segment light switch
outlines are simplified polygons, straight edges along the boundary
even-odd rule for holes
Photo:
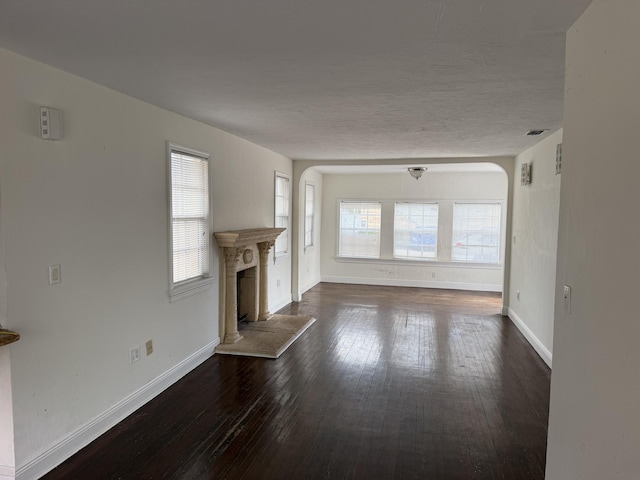
[[[566,314],[570,314],[571,312],[571,287],[566,285],[564,285],[563,289],[564,305],[564,309]]]
[[[61,267],[58,263],[57,265],[49,265],[49,284],[52,285],[56,284],[61,283]]]

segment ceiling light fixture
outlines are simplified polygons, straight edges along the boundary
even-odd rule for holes
[[[420,179],[423,174],[423,173],[427,171],[427,167],[411,167],[407,169],[411,176],[417,180]]]

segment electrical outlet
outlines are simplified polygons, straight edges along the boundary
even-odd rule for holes
[[[280,287],[281,281],[280,283],[280,279],[277,279],[276,282],[276,287]]]
[[[153,352],[153,343],[151,339],[147,341],[145,345],[146,347],[146,355],[148,356],[152,354]]]
[[[520,291],[517,291],[517,299],[519,302],[520,298]]]
[[[130,349],[129,352],[129,356],[130,364],[132,364],[140,360],[140,350],[139,345],[136,345],[136,346]]]

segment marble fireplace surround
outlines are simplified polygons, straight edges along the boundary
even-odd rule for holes
[[[275,240],[285,229],[281,228],[257,228],[251,229],[221,232],[213,233],[214,237],[222,251],[224,260],[222,264],[222,276],[225,280],[221,284],[221,298],[225,298],[221,305],[221,331],[223,344],[233,344],[242,339],[237,327],[238,314],[237,295],[237,273],[245,270],[255,268],[255,274],[247,275],[243,281],[255,301],[249,302],[252,310],[248,314],[248,321],[264,321],[269,319],[271,315],[268,306],[268,263],[269,251],[273,247]]]

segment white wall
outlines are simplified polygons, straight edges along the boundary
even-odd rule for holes
[[[522,163],[532,164],[532,184],[521,187],[519,175],[514,178],[514,197],[512,215],[512,245],[509,316],[519,328],[550,367],[552,361],[556,263],[561,176],[555,174],[556,146],[563,141],[561,129],[516,157],[515,171],[519,173]]]
[[[503,200],[503,235],[506,221],[508,180],[506,173],[433,173],[427,172],[418,182],[407,174],[324,175],[322,234],[322,280],[333,282],[469,289],[501,291],[503,278],[502,267],[464,267],[456,264],[440,262],[399,262],[391,259],[391,253],[383,260],[349,260],[337,258],[338,222],[338,207],[340,199],[388,200],[390,205],[396,200],[410,199],[433,200],[447,200],[451,209],[454,201],[477,200]],[[392,245],[392,238],[381,238],[381,244]],[[446,203],[442,202],[440,215],[445,215]],[[383,234],[392,235],[392,229],[383,229]],[[439,249],[447,246],[439,245]]]
[[[638,127],[640,123],[640,65],[638,49],[640,42],[640,3],[636,0],[595,0],[568,33],[564,139],[554,338],[554,367],[552,375],[547,467],[547,480],[600,480],[637,479],[640,471],[640,412],[640,385],[638,381],[640,325],[638,310],[638,277],[640,270],[640,255],[634,251],[634,239],[640,238],[640,225],[638,219],[640,164],[638,150]],[[573,288],[570,314],[565,310],[561,289],[566,284]]]
[[[165,140],[211,153],[213,231],[273,226],[274,169],[292,175],[291,160],[226,133],[144,103],[31,60],[0,49],[2,107],[0,111],[0,174],[8,285],[8,326],[20,332],[23,338],[11,347],[16,466],[25,479],[70,450],[67,443],[57,455],[46,456],[72,435],[71,447],[92,434],[82,429],[150,384],[190,359],[189,367],[210,355],[218,338],[218,298],[219,254],[213,244],[216,284],[206,291],[170,304],[168,293],[167,193]],[[38,106],[45,105],[62,110],[64,139],[58,142],[41,141],[38,134]],[[291,297],[291,258],[271,262],[272,278],[281,279],[280,288],[270,284],[270,302],[273,306]],[[154,353],[129,366],[128,349],[153,338]],[[48,264],[62,264],[62,284],[48,286]]]
[[[300,205],[299,212],[301,216],[299,225],[301,229],[298,239],[300,242],[299,249],[300,287],[301,293],[305,292],[321,281],[321,235],[323,211],[322,204],[323,192],[323,175],[316,170],[312,168],[306,170],[301,177],[299,205]],[[305,188],[306,182],[315,185],[315,205],[316,209],[314,219],[314,242],[313,246],[305,248],[304,246]]]
[[[0,480],[13,480],[15,473],[14,438],[12,392],[11,383],[10,346],[0,347]],[[0,328],[8,328],[7,313],[7,286],[5,266],[5,260],[4,237],[2,225],[2,204],[0,200]]]

